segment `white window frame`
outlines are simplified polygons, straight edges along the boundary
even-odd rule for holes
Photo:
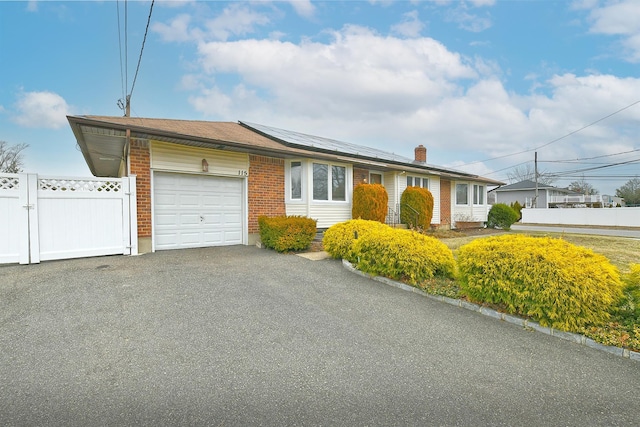
[[[407,187],[409,187],[408,182],[409,178],[411,178],[412,182],[412,186],[414,186],[422,188],[429,190],[430,180],[428,177],[421,176],[415,175],[407,175],[406,178],[407,183]],[[415,183],[416,179],[420,179],[420,184],[422,185],[416,186]],[[426,181],[426,187],[425,184],[425,179]]]
[[[456,183],[454,189],[455,187],[455,204],[458,206],[468,206],[469,204],[469,184],[467,183]],[[459,203],[458,198],[458,186],[465,186],[466,188],[466,198],[467,200],[463,203]]]
[[[473,205],[478,206],[486,205],[485,204],[486,199],[485,186],[480,184],[474,184],[473,187]]]
[[[285,174],[285,191],[286,195],[285,199],[287,203],[305,203],[307,199],[307,174],[308,166],[306,161],[301,159],[292,159],[286,161]],[[301,163],[301,198],[292,198],[291,171],[292,163]]]

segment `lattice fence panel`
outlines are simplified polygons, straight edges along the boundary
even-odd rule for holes
[[[0,190],[18,190],[19,188],[19,177],[14,177],[0,176]]]
[[[75,179],[43,179],[39,179],[39,189],[46,191],[69,192],[97,192],[116,193],[122,191],[122,185],[121,181]]]

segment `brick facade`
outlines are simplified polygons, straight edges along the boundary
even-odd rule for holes
[[[369,174],[369,170],[355,167],[353,169],[353,184],[354,188],[359,184],[363,183],[368,182]]]
[[[447,180],[441,180],[440,185],[440,226],[449,226],[449,229],[452,221],[451,214],[451,181]]]
[[[151,183],[150,162],[149,141],[143,140],[131,139],[130,150],[130,175],[136,175],[137,207],[138,237],[151,237],[152,233],[151,204]]]
[[[286,215],[285,202],[285,175],[284,160],[276,158],[254,155],[249,155],[249,162],[248,193],[248,234],[259,233],[258,221],[258,217],[262,215],[273,216]]]

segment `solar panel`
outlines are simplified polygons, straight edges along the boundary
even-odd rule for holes
[[[266,135],[277,139],[288,145],[297,146],[305,148],[309,148],[321,151],[332,152],[369,158],[411,164],[414,160],[409,158],[373,148],[326,138],[285,130],[263,125],[246,122],[239,123],[252,128]]]

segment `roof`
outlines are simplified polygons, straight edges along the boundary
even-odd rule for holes
[[[289,158],[302,157],[310,157],[351,163],[356,165],[383,170],[400,170],[412,173],[439,175],[448,179],[472,180],[500,186],[504,183],[460,171],[423,163],[418,163],[409,158],[368,147],[247,122],[218,122],[148,118],[98,116],[69,116],[67,117],[83,155],[92,173],[97,176],[117,176],[123,167],[127,131],[131,138],[150,139],[185,145],[244,152]]]
[[[515,191],[536,190],[536,182],[529,180],[524,180],[519,182],[500,187],[491,191],[497,192]],[[538,183],[537,186],[538,190],[545,189],[550,189],[563,192],[569,193],[573,193],[572,191],[564,188],[560,188],[549,185]]]

